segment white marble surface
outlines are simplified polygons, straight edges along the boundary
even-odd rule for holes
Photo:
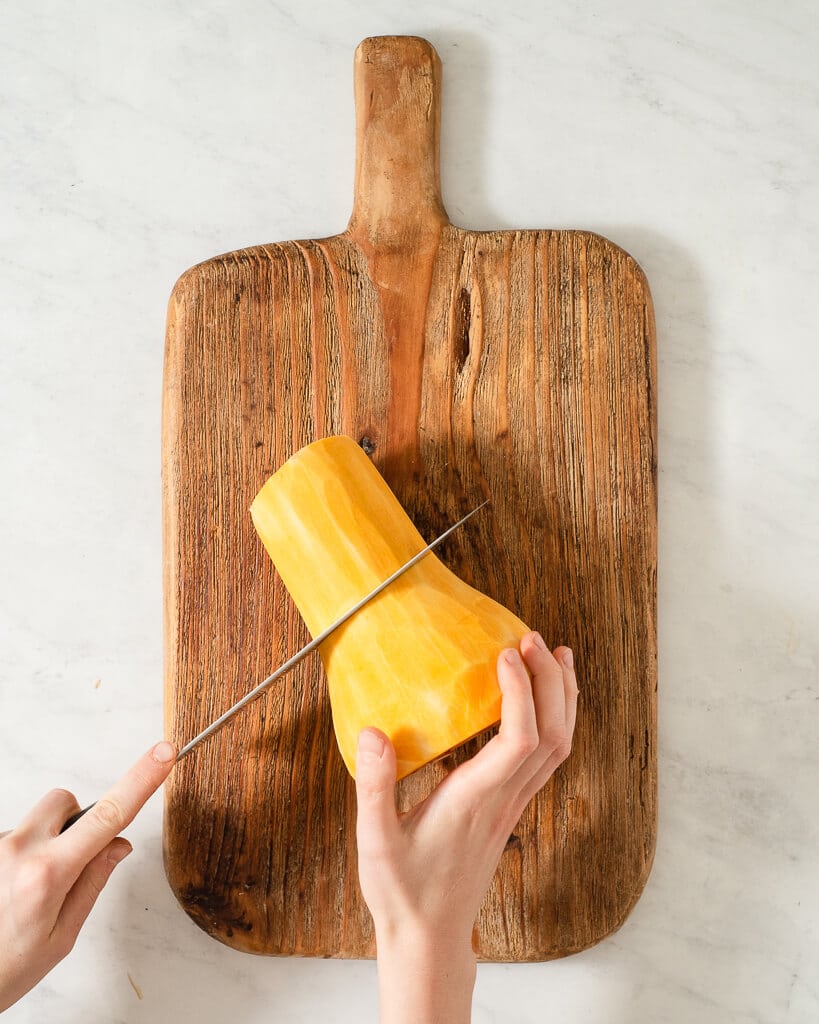
[[[582,227],[602,232],[632,252],[647,271],[656,303],[660,383],[660,831],[655,867],[644,896],[621,932],[596,948],[555,964],[480,969],[473,1016],[477,1022],[550,1020],[594,1024],[749,1024],[819,1020],[819,930],[817,606],[819,547],[817,292],[819,277],[819,24],[811,0],[695,0],[690,4],[554,2],[238,2],[6,0],[0,7],[0,416],[2,500],[0,507],[0,821],[10,824],[43,791],[60,783],[90,800],[161,731],[159,410],[166,298],[178,273],[201,258],[253,243],[334,233],[347,223],[353,174],[352,52],[361,37],[388,32],[422,34],[437,45],[445,66],[443,176],[449,216],[466,227]],[[155,798],[129,832],[137,851],[116,873],[71,957],[5,1017],[11,1023],[362,1021],[376,1017],[372,964],[260,959],[236,954],[205,937],[178,909],[165,883],[160,856],[160,800]]]

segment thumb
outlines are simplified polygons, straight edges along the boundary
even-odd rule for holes
[[[110,843],[86,865],[67,894],[57,920],[54,931],[62,932],[63,936],[72,943],[91,911],[101,892],[117,865],[132,852],[132,847],[126,840],[120,837]]]
[[[397,769],[395,750],[388,737],[377,729],[369,728],[361,731],[358,741],[356,764],[356,786],[358,807],[357,832],[359,846],[376,844],[390,835],[399,826],[395,802],[395,789]]]

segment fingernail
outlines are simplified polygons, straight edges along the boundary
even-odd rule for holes
[[[510,648],[504,652],[504,658],[507,663],[511,665],[516,665],[520,663],[520,656],[517,650]]]
[[[120,863],[131,853],[133,848],[129,846],[119,845],[110,851],[107,858],[109,862],[115,865]]]
[[[571,649],[567,649],[564,653],[562,657],[563,664],[570,669],[574,667],[574,662],[573,653]]]
[[[176,754],[174,747],[168,742],[163,740],[155,745],[151,752],[152,757],[159,763],[167,763],[171,761],[175,758]]]
[[[376,733],[369,729],[365,729],[360,733],[358,741],[358,758],[364,762],[374,762],[380,759],[384,753],[385,747],[383,739]]]
[[[534,632],[532,637],[534,643],[539,649],[543,650],[547,649],[546,643],[539,632]]]

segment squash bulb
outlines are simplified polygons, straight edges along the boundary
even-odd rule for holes
[[[388,735],[396,748],[400,779],[500,720],[500,694],[496,671],[497,656],[504,647],[517,645],[529,628],[513,613],[459,579],[431,552],[332,634],[319,648],[327,679],[335,733],[345,765],[354,776],[358,733],[371,725]],[[261,488],[250,509],[255,528],[312,635],[316,636],[427,544],[377,470],[355,441],[343,435],[321,439],[297,451]]]

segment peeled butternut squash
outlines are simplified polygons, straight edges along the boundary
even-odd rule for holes
[[[529,628],[513,613],[460,580],[432,552],[428,554],[330,636],[319,648],[327,678],[336,737],[344,762],[354,776],[357,738],[362,727],[375,726],[389,736],[396,748],[399,779],[500,720],[500,695],[496,672],[497,655],[505,646],[516,646]],[[427,544],[363,450],[348,436],[321,439],[297,452],[266,482],[251,505],[251,515],[257,531],[312,635],[317,635]]]

